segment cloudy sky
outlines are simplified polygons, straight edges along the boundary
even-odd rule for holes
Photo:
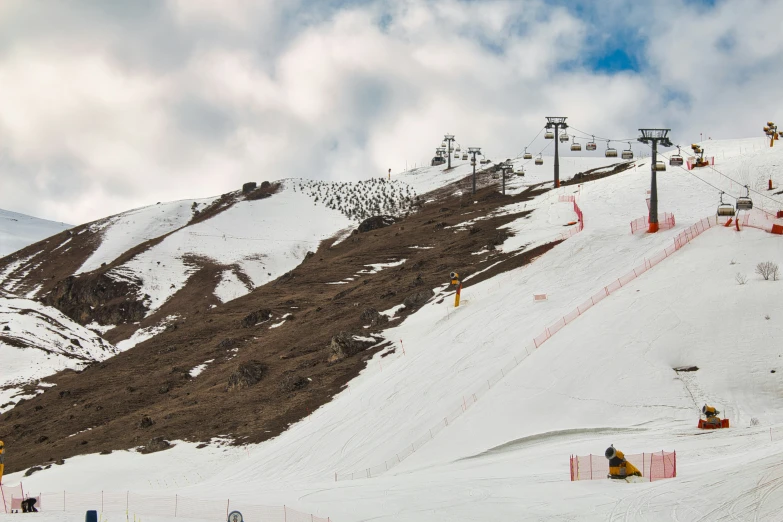
[[[76,224],[158,201],[211,196],[239,188],[242,182],[298,176],[326,179],[360,179],[430,159],[444,132],[454,133],[461,145],[482,146],[493,160],[517,155],[541,129],[546,115],[566,115],[574,127],[600,136],[629,137],[641,126],[670,126],[675,143],[697,142],[700,132],[715,138],[760,136],[763,122],[780,117],[783,77],[782,2],[774,0],[657,0],[646,2],[611,0],[170,0],[58,1],[0,0],[0,208]]]

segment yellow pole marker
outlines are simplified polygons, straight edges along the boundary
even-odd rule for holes
[[[455,302],[455,308],[459,306],[460,300],[460,296],[462,285],[459,279],[459,274],[455,272],[451,272],[450,275],[451,281],[451,285],[456,287]]]

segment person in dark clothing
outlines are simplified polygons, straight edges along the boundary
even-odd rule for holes
[[[29,513],[38,512],[37,508],[35,508],[36,500],[35,498],[28,498],[21,503],[22,511],[24,513]]]

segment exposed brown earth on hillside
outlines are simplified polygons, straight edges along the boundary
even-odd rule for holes
[[[229,435],[239,442],[259,442],[275,436],[328,401],[364,367],[368,356],[383,347],[351,342],[352,335],[375,336],[390,324],[399,324],[413,311],[405,309],[390,323],[371,310],[386,310],[448,282],[448,273],[455,269],[464,277],[486,270],[467,282],[465,292],[475,283],[528,263],[554,246],[555,242],[524,252],[501,253],[493,248],[508,236],[497,228],[529,213],[494,216],[493,211],[511,203],[526,201],[547,189],[533,186],[519,196],[499,195],[496,180],[484,175],[477,195],[470,195],[470,177],[427,195],[420,210],[389,226],[352,235],[337,245],[327,240],[296,269],[238,299],[221,305],[213,293],[222,268],[205,259],[190,260],[202,267],[177,294],[141,325],[155,324],[168,315],[178,316],[164,332],[128,351],[78,372],[67,370],[45,380],[57,384],[31,400],[24,401],[2,416],[0,437],[14,453],[6,462],[7,473],[75,455],[144,445],[156,438],[204,441],[219,435]],[[65,283],[65,276],[48,287],[61,296],[80,292],[78,283]],[[123,324],[108,334],[109,340],[125,338],[140,325]],[[369,275],[366,265],[404,260],[403,264]],[[205,371],[193,379],[190,370],[207,362]],[[482,219],[473,225],[456,226],[477,217]],[[99,270],[92,274],[99,285],[103,274]],[[441,292],[435,299],[443,299],[449,293]]]

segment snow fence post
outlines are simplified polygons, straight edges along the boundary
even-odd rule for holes
[[[287,510],[285,505],[283,506],[284,508],[284,521],[287,521]]]
[[[0,495],[1,495],[3,500],[4,512],[7,513],[7,509],[4,494],[4,489],[1,484],[0,487]]]
[[[175,495],[175,505],[174,516],[176,519],[177,515],[178,500],[178,496],[176,493]]]
[[[228,518],[230,506],[230,499],[227,499],[226,517],[227,520]]]
[[[589,455],[590,463],[590,480],[593,480],[592,465],[592,454]]]
[[[673,477],[676,477],[676,449],[673,453],[673,460],[674,458],[673,467],[674,467],[673,472]]]
[[[663,478],[666,478],[665,459],[665,457],[663,449],[661,452],[663,461]]]
[[[645,475],[645,453],[643,453],[643,464],[642,477],[646,476]]]
[[[101,513],[105,512],[104,511],[104,493],[105,492],[101,491]]]

